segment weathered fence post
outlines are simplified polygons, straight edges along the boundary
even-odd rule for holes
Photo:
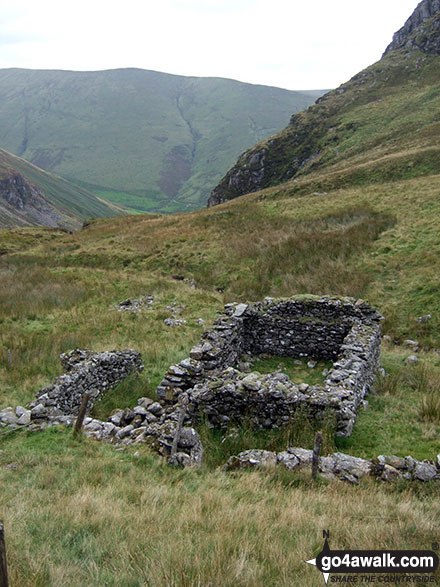
[[[80,433],[86,413],[88,403],[90,396],[87,392],[83,394],[81,404],[74,428],[74,436],[76,436]]]
[[[8,587],[8,576],[7,569],[6,550],[4,532],[4,524],[2,520],[0,520],[0,587]]]
[[[172,464],[173,463],[175,455],[177,451],[178,444],[180,437],[183,424],[188,404],[188,398],[186,395],[182,400],[181,404],[181,408],[179,414],[178,422],[171,449],[169,460]]]
[[[10,349],[7,349],[7,357],[8,369],[12,369],[12,353]]]
[[[315,437],[314,446],[312,457],[312,479],[316,481],[318,471],[319,459],[319,455],[321,447],[323,441],[322,432],[318,431]]]

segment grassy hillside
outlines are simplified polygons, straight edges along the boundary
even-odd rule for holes
[[[330,424],[324,430],[324,452],[340,451],[367,458],[387,454],[435,460],[440,452],[440,170],[438,166],[438,57],[396,51],[314,107],[294,119],[305,145],[304,157],[309,159],[294,178],[282,181],[289,169],[276,154],[292,155],[289,131],[268,143],[265,165],[273,163],[274,185],[204,210],[167,216],[139,215],[98,219],[77,233],[31,228],[0,231],[0,406],[24,404],[61,372],[58,354],[79,346],[97,350],[132,347],[142,352],[145,369],[140,376],[128,379],[93,409],[103,418],[117,407],[133,406],[139,396],[155,397],[155,389],[169,365],[183,359],[204,330],[199,318],[209,324],[226,302],[305,293],[365,298],[385,315],[382,361],[386,376],[380,376],[359,415],[351,438],[336,438]],[[322,530],[329,530],[332,549],[430,549],[438,541],[439,485],[401,482],[386,484],[365,478],[358,486],[320,480],[313,484],[309,475],[273,469],[227,473],[218,468],[230,455],[251,447],[280,450],[289,446],[313,447],[315,425],[304,417],[294,428],[262,434],[243,427],[231,437],[199,426],[205,450],[201,469],[172,469],[144,445],[119,450],[85,438],[77,439],[64,427],[33,433],[18,431],[0,435],[0,518],[5,519],[11,582],[18,585],[115,586],[323,586],[323,576],[303,561],[316,557],[323,545]],[[152,308],[137,314],[114,311],[118,301],[153,294]],[[174,301],[186,323],[173,329],[163,324]],[[405,364],[414,351],[408,340],[419,342],[418,364]],[[300,365],[301,377],[315,381],[320,374]],[[440,585],[439,570],[432,581]]]
[[[221,206],[189,214],[169,216],[136,216],[98,220],[74,235],[40,228],[0,231],[0,255],[2,322],[0,332],[0,406],[23,404],[60,372],[58,353],[79,346],[98,350],[131,347],[141,350],[146,368],[142,376],[107,398],[101,416],[114,408],[133,405],[138,396],[153,394],[168,365],[185,357],[204,329],[197,320],[211,321],[224,302],[306,292],[364,296],[385,314],[384,332],[395,342],[384,344],[382,360],[387,374],[360,415],[353,435],[349,440],[326,435],[326,448],[368,457],[380,454],[434,458],[440,451],[440,412],[437,392],[440,379],[439,336],[440,242],[438,234],[440,174],[369,185],[321,189],[328,176],[318,174],[234,200]],[[201,471],[178,471],[170,469],[144,447],[118,452],[91,440],[74,441],[66,430],[33,434],[15,433],[0,438],[0,516],[6,519],[12,580],[21,585],[251,585],[291,585],[293,576],[310,586],[322,585],[322,576],[301,562],[320,551],[322,528],[329,528],[335,547],[380,548],[428,548],[437,537],[438,487],[363,483],[359,488],[324,482],[314,486],[306,476],[269,472],[227,474],[215,469],[232,454],[249,447],[283,448],[289,443],[309,447],[313,441],[313,427],[306,425],[289,438],[256,437],[246,432],[231,444],[201,428],[206,450],[205,463]],[[112,308],[118,301],[147,294],[156,296],[152,309],[140,314],[118,313]],[[171,314],[165,307],[174,301],[184,305],[181,316],[188,322],[180,328],[167,328],[162,321]],[[422,344],[419,366],[406,367],[403,360],[414,352],[403,344],[408,337]],[[420,324],[415,318],[430,312],[433,320]],[[175,276],[194,279],[196,289]],[[346,171],[348,177],[362,168],[361,164]]]
[[[309,94],[215,78],[192,78],[136,69],[127,69],[93,72],[49,71],[9,69],[0,71],[0,146],[47,170],[52,171],[112,201],[145,211],[154,210],[171,211],[195,208],[206,203],[209,192],[235,160],[238,154],[256,142],[282,128],[292,114],[308,106],[317,98],[316,93]]]
[[[37,187],[43,199],[35,203],[41,215],[36,219],[22,210],[7,205],[6,201],[0,198],[0,227],[15,226],[23,224],[39,224],[58,225],[73,228],[79,228],[84,220],[93,217],[105,217],[123,214],[124,210],[119,206],[104,201],[93,194],[51,173],[46,172],[22,159],[0,149],[0,182],[14,174],[19,174],[28,184]]]
[[[440,82],[440,58],[435,55],[427,55],[416,49],[409,53],[399,50],[387,54],[383,59],[355,76],[348,82],[318,100],[317,104],[292,117],[291,123],[280,133],[258,144],[242,156],[213,192],[210,203],[216,203],[296,177],[304,176],[317,169],[325,169],[330,172],[364,164],[363,168],[356,167],[357,177],[350,177],[348,183],[357,185],[440,172],[439,140]]]

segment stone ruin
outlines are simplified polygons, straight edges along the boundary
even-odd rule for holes
[[[110,389],[115,386],[132,373],[143,369],[141,354],[132,349],[107,351],[96,353],[86,350],[76,349],[60,355],[61,363],[65,371],[63,375],[56,377],[54,383],[41,389],[36,395],[36,399],[29,404],[34,415],[63,415],[68,416],[77,415],[80,407],[83,394],[87,391],[90,395],[89,404],[89,409]]]
[[[76,349],[60,355],[60,359],[66,373],[54,379],[53,384],[43,388],[36,394],[36,399],[29,403],[27,407],[19,406],[6,408],[0,411],[0,429],[8,430],[25,426],[32,430],[39,430],[48,426],[59,425],[71,426],[75,423],[84,393],[88,392],[90,397],[87,409],[88,414],[98,400],[106,393],[129,375],[144,370],[140,353],[132,349],[92,352],[86,349]],[[99,440],[107,441],[117,445],[124,445],[145,442],[164,456],[169,458],[178,427],[179,415],[173,406],[163,406],[158,402],[144,396],[138,400],[137,404],[133,409],[129,408],[114,411],[106,422],[86,416],[84,423],[84,430],[87,435]],[[181,427],[173,458],[173,463],[183,466],[201,463],[202,447],[198,434],[193,428]]]
[[[192,422],[197,423],[203,415],[210,425],[224,429],[233,424],[241,424],[246,417],[258,428],[277,428],[287,424],[293,420],[295,412],[301,408],[312,418],[323,419],[326,414],[333,416],[336,422],[336,435],[351,436],[357,412],[372,384],[380,365],[381,315],[364,301],[351,298],[339,298],[302,296],[280,300],[267,298],[262,302],[246,304],[227,304],[225,311],[203,335],[198,345],[190,351],[190,357],[170,367],[157,391],[160,400],[174,404],[183,393],[189,397],[189,412]],[[333,366],[322,385],[296,384],[286,374],[278,373],[263,376],[258,373],[242,373],[238,368],[241,356],[262,354],[295,358],[324,359],[333,361]]]
[[[334,419],[338,436],[350,436],[360,407],[373,382],[380,365],[381,315],[361,299],[303,296],[281,300],[267,298],[262,302],[246,304],[228,304],[211,328],[206,329],[198,345],[191,349],[190,357],[170,367],[157,390],[159,402],[145,397],[139,399],[135,408],[115,410],[106,422],[89,417],[84,420],[84,430],[88,436],[118,445],[146,443],[177,466],[201,465],[203,447],[195,427],[203,417],[207,425],[225,430],[248,419],[256,428],[279,428],[293,422],[296,410],[305,410],[309,417],[319,420],[330,414]],[[66,373],[38,392],[35,400],[25,407],[0,409],[0,430],[26,426],[36,430],[52,425],[74,425],[84,391],[90,394],[88,412],[100,397],[130,374],[143,370],[140,354],[132,349],[99,353],[77,349],[59,356]],[[440,480],[440,454],[435,461],[417,461],[411,457],[381,456],[370,461],[338,453],[319,458],[319,471],[323,477],[356,482],[366,474],[387,481],[397,478],[422,481]],[[331,360],[333,364],[322,385],[297,384],[281,371],[265,375],[240,371],[242,356],[262,354],[302,359]],[[281,466],[290,470],[311,466],[311,451],[299,448],[291,448],[279,453],[251,449],[230,458],[223,470],[270,466]]]

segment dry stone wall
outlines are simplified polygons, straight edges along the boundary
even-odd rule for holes
[[[131,373],[137,372],[143,369],[140,353],[132,349],[96,353],[88,350],[75,349],[59,356],[65,373],[55,379],[53,384],[42,389],[36,395],[36,399],[26,407],[20,406],[4,408],[0,412],[0,431],[27,427],[31,430],[40,430],[48,426],[60,425],[73,426],[83,395],[87,391],[91,397],[88,406],[88,413],[98,399]],[[84,431],[88,436],[120,446],[130,444],[147,443],[163,456],[169,457],[178,426],[179,408],[175,406],[163,406],[158,402],[145,397],[139,399],[135,407],[115,410],[106,422],[86,416],[84,423]],[[183,427],[179,433],[173,462],[181,466],[200,465],[203,451],[198,433],[193,428]]]
[[[390,481],[400,479],[411,481],[440,481],[440,454],[435,461],[431,460],[419,461],[410,456],[403,457],[381,455],[376,458],[368,460],[341,453],[334,453],[327,456],[319,458],[318,470],[322,477],[333,480],[337,479],[357,484],[360,479],[366,476],[375,477],[383,481]],[[300,448],[289,448],[288,450],[277,453],[263,450],[251,450],[245,451],[236,456],[232,456],[224,466],[223,470],[228,471],[267,467],[281,467],[291,470],[311,468],[312,464],[312,450]]]
[[[267,299],[251,304],[227,304],[225,311],[203,335],[198,345],[191,350],[190,357],[170,367],[158,390],[160,400],[174,403],[184,391],[190,398],[189,412],[196,423],[202,414],[213,426],[225,429],[232,423],[241,423],[246,416],[259,428],[280,427],[292,421],[298,408],[303,407],[312,417],[321,418],[329,412],[335,417],[338,436],[350,436],[356,419],[356,413],[371,385],[380,366],[381,315],[363,300],[306,296],[284,300]],[[240,357],[245,353],[255,355],[262,353],[295,358],[333,359],[333,366],[322,386],[298,385],[281,373],[262,376],[257,373],[249,375],[240,372],[237,368]]]
[[[95,402],[107,391],[116,385],[130,374],[136,371],[141,371],[143,367],[140,353],[132,349],[127,349],[120,351],[115,350],[96,353],[86,350],[76,349],[67,353],[60,355],[60,360],[66,373],[56,378],[53,384],[43,388],[37,393],[36,399],[30,405],[33,416],[43,417],[47,415],[74,415],[78,413],[82,397],[85,392],[90,393],[89,411]]]
[[[174,464],[185,466],[202,464],[203,448],[198,432],[192,427],[204,415],[212,426],[225,429],[233,422],[238,423],[248,416],[260,428],[280,427],[293,420],[297,409],[302,406],[317,419],[329,410],[335,413],[339,435],[350,435],[357,410],[372,383],[379,364],[381,315],[362,300],[310,297],[285,300],[266,299],[255,304],[228,304],[212,328],[206,330],[199,344],[191,350],[190,357],[171,367],[158,389],[159,402],[145,397],[139,399],[135,407],[115,410],[106,422],[89,417],[84,420],[84,431],[88,436],[117,445],[146,443]],[[66,373],[56,378],[53,384],[42,389],[28,407],[17,406],[0,410],[0,431],[29,426],[30,431],[61,424],[70,426],[74,423],[82,395],[86,390],[91,396],[90,406],[105,393],[129,374],[143,369],[140,354],[132,349],[99,353],[77,349],[59,356]],[[319,459],[319,471],[323,477],[357,483],[363,476],[373,476],[381,480],[440,481],[440,455],[433,461],[418,461],[412,457],[382,456],[369,460],[336,453]],[[258,354],[263,352],[288,357],[331,358],[334,364],[322,386],[293,383],[282,371],[270,374],[244,373],[235,367],[243,353]],[[230,458],[223,470],[242,469],[265,466],[280,466],[293,470],[311,466],[312,451],[300,448],[290,448],[279,453],[262,450],[249,450]],[[188,404],[186,416],[182,421],[183,399]],[[179,422],[188,425],[181,428]]]

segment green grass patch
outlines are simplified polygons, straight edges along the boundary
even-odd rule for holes
[[[160,199],[145,195],[142,196],[135,194],[120,191],[106,190],[93,189],[93,193],[105,200],[124,206],[129,212],[140,214],[138,213],[145,213],[157,209]]]
[[[212,429],[205,424],[201,425],[198,430],[204,447],[204,465],[209,469],[220,466],[226,462],[230,456],[235,455],[245,450],[258,449],[279,452],[291,447],[313,448],[315,436],[318,430],[323,431],[323,455],[334,451],[334,422],[329,415],[325,416],[324,420],[318,423],[308,418],[304,410],[298,409],[291,423],[286,426],[276,430],[263,430],[255,429],[247,419],[241,426],[233,426],[225,432]]]
[[[322,374],[323,370],[330,370],[333,366],[332,361],[316,361],[315,367],[308,367],[307,363],[311,360],[309,359],[301,360],[278,356],[271,356],[262,358],[252,361],[252,370],[265,374],[280,371],[288,375],[291,380],[296,383],[307,383],[310,385],[318,385],[323,383],[326,377]]]
[[[107,391],[95,404],[90,415],[95,418],[105,420],[111,415],[112,411],[118,408],[124,409],[128,407],[132,407],[136,405],[137,400],[141,397],[151,397],[153,400],[157,398],[155,388],[151,388],[151,384],[142,373],[133,373],[120,382],[117,386]]]
[[[339,449],[364,458],[371,458],[380,454],[396,455],[402,457],[410,455],[418,459],[435,459],[440,450],[440,423],[437,417],[438,402],[432,405],[429,400],[432,393],[420,379],[420,372],[425,372],[425,381],[438,381],[439,367],[429,358],[423,358],[423,367],[405,366],[404,362],[405,354],[401,352],[384,351],[383,356],[383,363],[387,373],[386,377],[378,380],[377,391],[367,397],[368,407],[359,411],[353,433],[350,438],[336,438],[336,444]]]

